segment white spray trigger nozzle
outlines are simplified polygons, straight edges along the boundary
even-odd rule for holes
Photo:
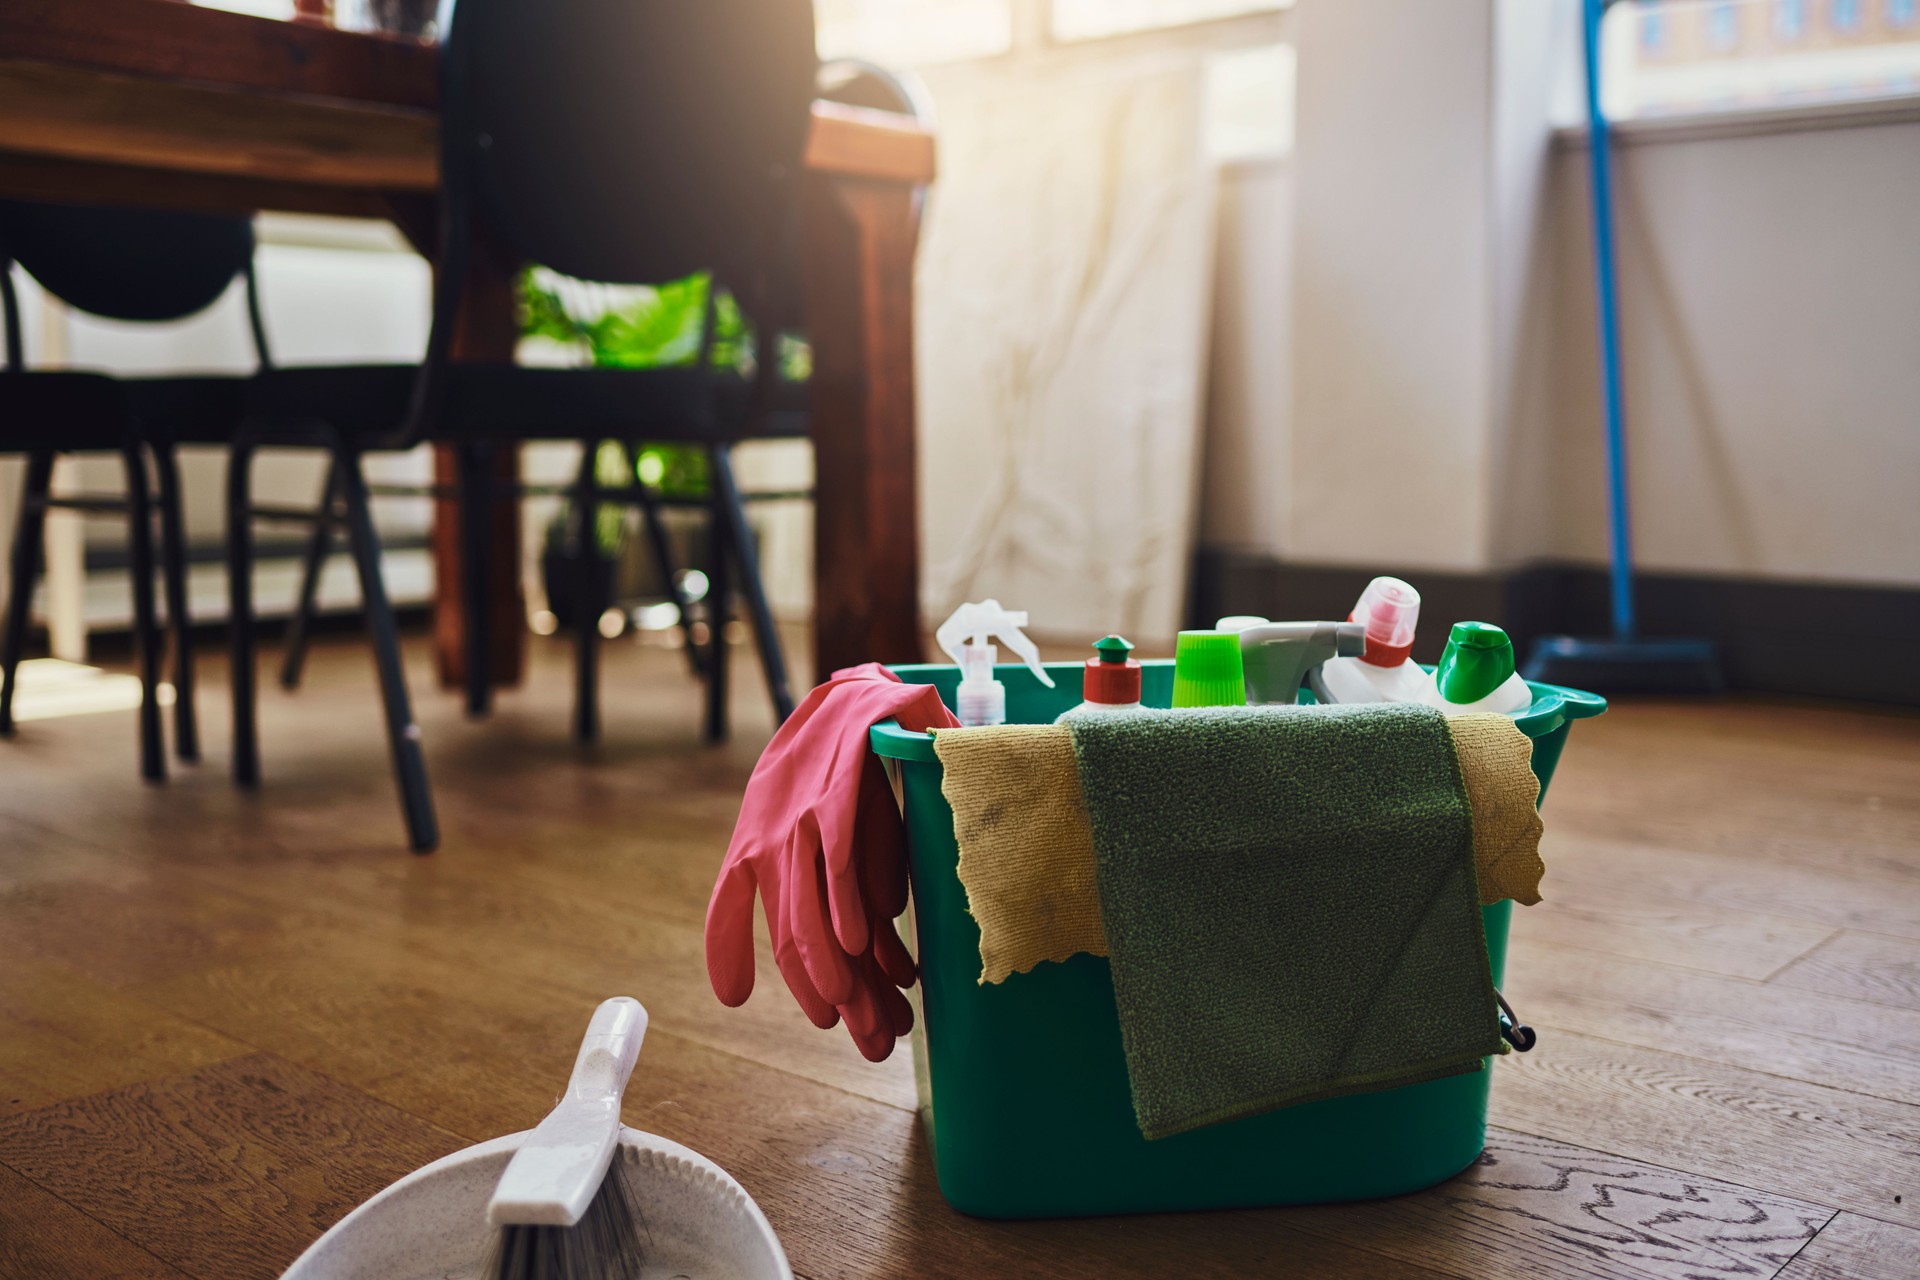
[[[1047,688],[1053,688],[1056,682],[1045,672],[1037,646],[1020,630],[1029,623],[1027,612],[1005,610],[997,600],[964,603],[936,630],[936,643],[964,670],[969,668],[967,648],[991,646],[996,638],[1005,643]],[[983,674],[991,679],[990,669]]]

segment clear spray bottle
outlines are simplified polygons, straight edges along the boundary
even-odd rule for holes
[[[1005,685],[993,675],[998,653],[992,641],[997,637],[1019,656],[1043,685],[1054,688],[1054,681],[1045,671],[1036,645],[1020,630],[1028,624],[1028,613],[1005,610],[996,599],[963,604],[936,630],[936,642],[963,671],[957,694],[956,714],[964,727],[977,727],[1005,723]]]

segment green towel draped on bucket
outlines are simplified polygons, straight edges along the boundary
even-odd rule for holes
[[[1094,846],[1098,889],[1136,1117],[1150,1139],[1319,1098],[1390,1088],[1477,1069],[1501,1044],[1478,902],[1468,799],[1446,718],[1431,707],[1377,705],[1323,708],[1244,707],[1120,713],[1069,720]]]

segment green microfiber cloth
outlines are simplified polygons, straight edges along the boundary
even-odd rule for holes
[[[1451,734],[1440,711],[1416,705],[1374,704],[1342,707],[1232,707],[1120,713],[1068,720],[1094,844],[1098,889],[1137,1121],[1148,1139],[1321,1098],[1384,1089],[1475,1070],[1502,1047],[1475,880],[1469,803]]]

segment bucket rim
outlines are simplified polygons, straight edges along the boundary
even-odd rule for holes
[[[1534,700],[1527,710],[1513,716],[1516,725],[1531,739],[1544,738],[1572,721],[1597,716],[1607,711],[1608,701],[1597,693],[1527,680]],[[872,726],[869,734],[870,748],[884,759],[918,762],[935,762],[932,733],[902,729],[894,719],[887,719]],[[888,668],[907,683],[931,684],[937,675],[959,670],[953,664],[895,664]],[[995,669],[996,679],[1013,682],[1034,680],[1032,674],[1023,664],[999,664]],[[1075,662],[1055,662],[1043,664],[1056,679],[1077,674],[1082,664]],[[1171,668],[1173,659],[1148,659],[1142,666]]]

